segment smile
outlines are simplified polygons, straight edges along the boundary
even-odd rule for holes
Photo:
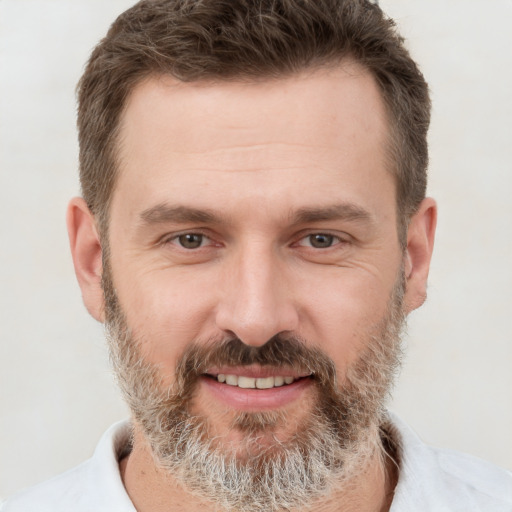
[[[302,373],[289,369],[254,366],[223,367],[211,368],[202,376],[202,383],[216,398],[230,407],[240,410],[255,411],[283,407],[302,397],[304,392],[314,384],[314,374],[306,372]]]
[[[270,389],[275,387],[279,387],[292,384],[297,379],[291,376],[273,376],[256,378],[247,376],[241,376],[226,374],[218,374],[216,378],[218,382],[226,384],[230,386],[234,386],[245,389]]]

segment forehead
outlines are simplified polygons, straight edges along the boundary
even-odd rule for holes
[[[349,61],[340,66],[306,71],[285,78],[247,82],[234,81],[218,82],[198,82],[184,83],[166,75],[150,77],[135,87],[127,101],[121,121],[121,130],[126,137],[136,126],[143,122],[145,130],[163,130],[175,136],[176,144],[185,150],[189,145],[194,149],[223,148],[225,135],[218,128],[226,128],[242,142],[253,143],[255,137],[262,136],[266,142],[286,136],[300,143],[314,131],[325,140],[326,145],[338,143],[347,136],[356,136],[358,131],[371,132],[386,130],[386,117],[380,92],[371,74],[358,64]],[[254,130],[261,127],[260,121],[264,121],[265,131],[260,133]],[[340,132],[341,124],[339,120],[348,131]]]
[[[316,203],[333,194],[332,185],[339,184],[339,190],[354,188],[363,189],[386,171],[386,143],[388,131],[385,108],[378,88],[372,76],[358,65],[349,62],[335,68],[316,70],[285,78],[257,82],[183,83],[167,76],[152,77],[136,86],[127,102],[120,125],[120,171],[113,199],[122,198],[145,209],[178,196],[198,202],[205,201],[208,208],[224,205],[234,195],[246,194],[268,202],[291,195],[310,196],[311,202]]]

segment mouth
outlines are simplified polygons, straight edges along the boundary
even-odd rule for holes
[[[278,387],[287,386],[292,384],[296,381],[307,377],[281,376],[255,377],[250,376],[219,373],[216,375],[206,375],[218,381],[217,382],[245,389],[270,389]]]
[[[217,370],[211,370],[203,375],[202,381],[219,400],[236,409],[251,410],[272,409],[281,407],[298,399],[307,388],[313,384],[314,374],[300,374],[289,371],[246,367],[244,368],[225,368]]]

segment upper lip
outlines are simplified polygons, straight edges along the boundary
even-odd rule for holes
[[[239,366],[235,367],[231,366],[213,367],[208,369],[205,373],[212,376],[216,376],[220,374],[250,377],[257,378],[264,378],[280,376],[281,377],[292,377],[296,379],[303,377],[307,377],[311,375],[311,373],[305,372],[298,372],[290,368],[263,367],[255,365],[249,366]]]

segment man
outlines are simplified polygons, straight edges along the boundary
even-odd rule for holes
[[[512,479],[509,474],[468,457],[428,449],[398,420],[385,412],[385,402],[400,360],[400,332],[406,315],[423,303],[436,223],[435,201],[425,197],[427,156],[426,138],[430,107],[427,85],[389,21],[376,6],[363,0],[197,1],[142,1],[120,17],[93,53],[78,89],[82,197],[71,201],[67,215],[72,254],[85,305],[93,317],[105,323],[114,366],[122,391],[132,411],[132,420],[108,431],[93,458],[79,468],[10,500],[2,510],[228,511],[341,510],[376,511],[437,510],[512,511]]]

